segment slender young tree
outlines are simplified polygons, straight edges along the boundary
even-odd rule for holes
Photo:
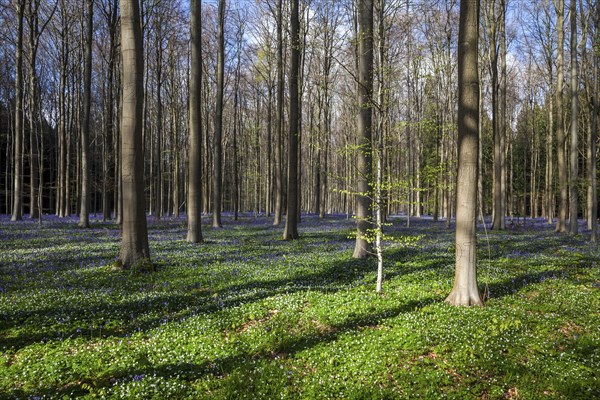
[[[456,228],[456,264],[454,286],[446,301],[451,304],[468,306],[483,304],[477,285],[476,266],[476,227],[477,211],[478,147],[479,92],[478,55],[479,0],[461,0],[460,7],[458,62],[458,168],[457,193]]]
[[[202,72],[202,48],[201,35],[202,31],[201,18],[201,1],[192,1],[190,7],[191,60],[190,64],[189,131],[190,139],[188,153],[189,159],[187,209],[187,221],[188,225],[187,236],[187,241],[191,243],[199,243],[203,241],[201,225],[202,201],[202,162],[201,157],[202,145],[201,106]]]
[[[83,228],[90,228],[89,217],[89,209],[91,192],[90,171],[90,124],[91,92],[92,47],[93,31],[93,0],[86,0],[86,21],[84,67],[83,104],[83,114],[81,120],[81,171],[82,177],[79,226]]]
[[[373,84],[373,33],[374,7],[373,0],[358,0],[358,107],[359,111],[357,123],[357,142],[359,147],[356,167],[358,176],[357,211],[356,209],[357,232],[353,258],[366,258],[373,253],[370,240],[368,239],[369,233],[373,226],[372,196],[373,192],[372,183],[372,106]]]
[[[569,190],[570,194],[569,205],[569,234],[574,235],[578,233],[578,132],[578,85],[577,52],[577,23],[576,0],[570,0],[570,14],[571,36],[570,40],[571,54],[571,128],[570,165],[570,171]]]
[[[297,227],[298,223],[298,212],[299,208],[298,193],[298,150],[300,114],[299,100],[300,46],[299,2],[300,0],[292,0],[291,5],[291,53],[289,83],[289,115],[288,156],[287,197],[286,222],[283,237],[284,240],[291,240],[299,238]]]
[[[213,185],[213,209],[212,228],[218,228],[222,227],[221,216],[221,208],[223,187],[222,170],[222,151],[223,111],[224,73],[225,43],[224,37],[225,21],[225,12],[226,4],[225,0],[220,0],[218,10],[218,38],[217,73],[217,88],[214,127],[215,130],[213,142],[213,148],[214,152],[213,159],[214,168]]]
[[[17,34],[16,57],[15,86],[15,142],[14,165],[13,202],[11,221],[17,221],[22,219],[22,199],[23,143],[23,91],[22,85],[23,71],[23,38],[24,12],[25,4],[24,0],[20,0],[16,2],[17,12]]]
[[[150,255],[148,241],[145,201],[144,182],[144,160],[142,138],[143,110],[143,45],[140,16],[139,0],[121,0],[121,48],[123,64],[123,95],[121,129],[121,156],[123,202],[121,247],[118,262],[122,269],[129,269],[133,267],[151,267]]]

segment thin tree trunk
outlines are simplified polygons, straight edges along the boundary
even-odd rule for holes
[[[300,128],[300,103],[299,89],[300,55],[299,0],[292,0],[291,5],[291,56],[289,82],[289,94],[290,98],[289,115],[288,158],[287,197],[286,222],[283,237],[284,240],[293,240],[299,238],[297,226],[298,222],[299,199],[298,192],[298,156]]]
[[[552,224],[553,222],[555,210],[554,186],[554,164],[553,162],[554,158],[553,154],[554,142],[554,114],[553,110],[554,106],[553,96],[550,96],[550,99],[548,109],[548,124],[546,142],[546,205],[547,213],[546,217],[548,224]],[[550,62],[550,68],[552,68],[552,62]],[[552,87],[552,80],[550,83],[550,87]],[[550,71],[550,76],[552,76],[552,71]]]
[[[578,81],[577,58],[577,37],[576,0],[570,0],[570,14],[571,36],[570,40],[571,52],[571,130],[570,163],[570,174],[569,187],[570,191],[569,208],[569,234],[574,235],[578,233],[578,133]]]
[[[90,129],[91,85],[92,52],[93,26],[93,0],[86,0],[86,25],[85,38],[84,71],[83,104],[83,115],[81,119],[81,171],[82,177],[79,227],[90,228],[89,217],[89,210],[91,190],[90,173]]]
[[[374,245],[377,259],[377,268],[376,291],[378,293],[382,292],[383,278],[384,278],[383,269],[384,264],[383,255],[383,245],[382,241],[383,237],[384,214],[383,212],[385,205],[383,201],[383,168],[384,146],[384,121],[386,117],[386,108],[384,104],[384,87],[385,79],[384,75],[385,41],[384,15],[385,5],[385,0],[379,0],[377,9],[378,17],[378,57],[379,63],[378,106],[379,116],[377,137],[376,168],[375,197],[375,232],[376,236]],[[411,212],[411,204],[409,203],[408,215],[410,216]],[[410,127],[408,135],[407,139],[410,139]],[[410,155],[410,145],[408,145],[408,151]],[[408,124],[410,124],[410,115],[408,119]],[[409,192],[412,186],[409,183]]]
[[[28,7],[29,43],[29,99],[28,103],[29,107],[29,154],[30,180],[30,196],[29,200],[30,206],[30,219],[36,219],[39,217],[38,200],[37,190],[39,185],[39,159],[37,130],[38,96],[38,92],[37,65],[36,67],[39,33],[39,19],[38,12],[40,4],[38,0],[29,2]]]
[[[163,196],[164,192],[163,187],[163,160],[162,152],[163,130],[163,109],[162,96],[163,74],[163,69],[162,62],[163,58],[162,37],[162,21],[160,16],[156,15],[157,21],[155,50],[156,50],[156,124],[155,132],[156,138],[154,160],[155,158],[155,174],[154,178],[155,182],[155,203],[154,208],[156,220],[161,220],[164,208]]]
[[[557,73],[557,82],[555,95],[556,99],[556,114],[557,158],[560,196],[559,203],[559,212],[556,227],[556,231],[560,233],[567,233],[567,228],[566,223],[568,210],[567,206],[568,200],[567,170],[565,142],[566,142],[563,119],[563,84],[564,74],[563,75],[564,64],[564,0],[555,0],[555,6],[558,20],[557,25],[558,40]]]
[[[599,125],[600,97],[600,79],[599,75],[600,65],[600,49],[598,46],[594,48],[593,57],[593,82],[592,115],[590,140],[591,158],[591,168],[589,172],[589,178],[591,182],[591,190],[593,194],[591,206],[591,242],[596,244],[598,227],[597,225],[598,209],[597,186],[597,159],[596,148],[597,132]],[[594,40],[597,44],[600,40],[600,2],[596,3],[594,23],[595,21],[595,27]]]
[[[507,9],[506,0],[500,0],[501,15],[500,26],[500,69],[499,96],[499,125],[500,147],[500,197],[501,205],[500,210],[501,214],[500,219],[500,228],[505,230],[505,218],[507,211],[507,167],[506,163],[507,155],[507,85],[507,65],[506,61],[507,53],[506,28],[506,13]]]
[[[222,148],[223,114],[224,69],[225,45],[224,41],[225,9],[226,5],[224,0],[219,0],[218,15],[218,48],[217,71],[217,89],[215,114],[213,147],[214,153],[213,157],[214,165],[213,188],[213,196],[212,209],[213,213],[212,224],[213,229],[222,227],[221,216],[221,207],[223,186],[222,169]]]
[[[277,30],[277,110],[276,133],[275,156],[275,197],[274,220],[273,225],[280,225],[283,212],[283,124],[284,112],[283,108],[284,96],[284,77],[283,54],[283,13],[282,0],[277,0],[277,14],[276,18]]]
[[[188,152],[189,163],[188,170],[187,224],[188,222],[187,241],[191,243],[199,243],[203,241],[201,225],[202,205],[202,134],[201,111],[202,67],[202,47],[201,36],[202,32],[201,17],[201,1],[192,1],[190,12],[191,54],[190,63],[191,67],[190,74],[189,122],[190,140]]]
[[[15,88],[15,142],[14,165],[13,203],[11,221],[18,221],[22,219],[22,210],[23,206],[22,202],[23,158],[23,144],[24,132],[22,123],[23,121],[23,84],[22,85],[23,69],[22,63],[23,57],[23,36],[24,14],[25,3],[24,0],[20,0],[16,2],[17,10],[17,17],[18,23],[17,34],[16,57]]]
[[[503,223],[505,212],[502,208],[503,201],[502,184],[502,161],[503,153],[501,140],[499,106],[498,47],[498,30],[495,4],[495,0],[489,0],[488,5],[486,18],[488,27],[488,34],[490,42],[490,51],[489,55],[490,63],[492,100],[493,138],[494,142],[493,163],[493,208],[492,229],[497,230],[503,229]]]

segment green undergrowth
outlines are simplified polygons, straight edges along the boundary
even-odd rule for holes
[[[389,233],[397,237],[414,236],[420,239],[411,247],[391,246],[386,247],[384,294],[375,294],[375,262],[351,259],[353,222],[342,217],[318,218],[304,215],[300,229],[301,241],[281,242],[281,228],[273,227],[269,219],[246,217],[237,222],[226,220],[224,230],[204,229],[205,244],[191,245],[185,242],[185,219],[149,221],[150,244],[155,273],[139,274],[112,268],[119,248],[119,230],[111,223],[94,223],[92,230],[80,230],[74,221],[51,220],[38,227],[34,222],[0,223],[0,398],[259,399],[294,398],[317,399],[451,398],[460,399],[588,399],[600,397],[600,251],[587,242],[587,236],[559,236],[543,224],[516,225],[504,232],[479,232],[479,283],[486,300],[486,307],[470,308],[452,307],[443,302],[453,283],[453,231],[444,228],[444,223],[414,218],[407,229],[405,219],[392,219]]]

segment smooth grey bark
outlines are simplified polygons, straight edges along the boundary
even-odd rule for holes
[[[189,89],[190,93],[189,102],[189,125],[188,174],[187,217],[187,241],[191,243],[203,243],[201,224],[202,202],[202,162],[201,158],[202,148],[201,101],[202,75],[202,50],[201,35],[202,31],[201,18],[201,1],[192,1],[190,7],[191,60],[190,65]]]
[[[39,105],[38,100],[39,89],[37,73],[37,56],[39,41],[39,18],[38,13],[40,5],[39,0],[33,0],[28,2],[27,14],[29,34],[29,52],[28,56],[29,78],[29,94],[28,98],[29,124],[29,169],[30,195],[29,199],[30,207],[29,217],[36,220],[39,216],[38,200],[39,176],[39,165],[38,138],[37,134]]]
[[[372,245],[369,239],[370,232],[373,228],[373,212],[372,208],[373,186],[372,161],[372,107],[373,85],[373,15],[374,7],[373,0],[359,0],[358,5],[358,100],[357,140],[358,150],[356,167],[358,176],[356,202],[357,233],[353,257],[361,259],[369,257],[372,253]]]
[[[154,175],[154,191],[155,195],[153,208],[155,213],[155,220],[161,220],[164,210],[163,154],[163,134],[164,134],[162,89],[163,83],[163,39],[163,17],[159,11],[154,16],[156,21],[155,34],[156,77],[156,116],[155,129],[154,160],[155,166]]]
[[[555,212],[554,176],[553,150],[554,148],[554,111],[553,113],[554,100],[553,96],[550,96],[548,111],[548,124],[546,140],[546,177],[545,181],[546,185],[546,209],[547,213],[546,217],[548,224],[552,224]],[[551,58],[547,60],[549,71],[550,86],[552,89],[553,83],[552,73],[553,67],[553,62]]]
[[[214,125],[213,154],[214,173],[213,180],[212,223],[213,228],[222,228],[221,215],[221,209],[223,185],[222,170],[222,142],[223,120],[223,100],[224,82],[225,42],[224,38],[225,12],[226,3],[225,0],[220,0],[218,10],[218,45],[217,68],[217,88]]]
[[[489,48],[489,64],[491,84],[492,120],[493,142],[494,140],[493,155],[492,209],[492,229],[501,230],[500,218],[498,216],[502,214],[501,207],[501,183],[500,178],[501,174],[500,161],[500,142],[498,126],[498,58],[497,33],[497,26],[495,4],[495,0],[488,0],[486,4],[486,11],[485,15],[488,35],[490,43]]]
[[[379,115],[376,150],[376,178],[374,194],[375,198],[375,235],[374,248],[377,260],[376,293],[382,292],[382,288],[384,276],[383,271],[384,264],[383,253],[384,208],[383,179],[384,137],[384,123],[386,116],[387,109],[385,103],[384,85],[385,81],[384,73],[385,49],[385,0],[378,0],[377,8],[378,20],[378,45],[377,45],[379,65],[378,84],[378,100],[379,104],[378,111]],[[411,216],[411,205],[409,201],[408,211],[407,215]],[[406,139],[410,141],[410,131]],[[410,153],[410,145],[408,145],[409,151]]]
[[[109,184],[111,176],[115,177],[114,162],[117,158],[116,150],[109,158],[110,149],[115,147],[113,144],[115,136],[115,115],[114,111],[115,105],[115,94],[116,90],[114,86],[115,78],[115,67],[118,56],[117,52],[118,6],[117,0],[109,0],[104,11],[109,32],[109,49],[107,71],[107,93],[106,116],[106,122],[104,144],[104,148],[107,155],[103,160],[103,173],[104,177],[103,186],[103,221],[111,219],[111,208],[110,191],[116,194],[118,185],[115,178],[115,183],[111,189]],[[117,202],[113,200],[113,207],[116,215],[117,207]]]
[[[11,221],[17,221],[22,220],[22,209],[23,205],[22,200],[23,161],[23,139],[24,135],[23,128],[23,94],[22,90],[23,66],[23,36],[24,14],[24,0],[16,1],[17,11],[17,34],[16,57],[15,86],[15,144],[14,163],[13,204]]]
[[[505,148],[502,136],[503,132],[503,117],[502,113],[504,109],[501,104],[504,97],[502,87],[502,76],[499,76],[499,65],[501,69],[502,61],[506,58],[502,54],[503,49],[501,45],[503,28],[504,19],[502,19],[504,3],[502,2],[499,17],[496,13],[496,0],[488,0],[487,7],[486,19],[488,34],[490,42],[490,49],[489,53],[492,96],[492,111],[493,125],[492,123],[494,145],[493,156],[493,182],[492,186],[493,198],[493,208],[492,229],[497,230],[501,230],[505,228],[505,218],[506,214],[505,201],[506,194],[503,183],[504,171]]]
[[[293,240],[299,238],[297,226],[298,222],[299,199],[298,190],[298,146],[300,130],[300,125],[299,84],[300,62],[300,29],[299,24],[299,0],[292,0],[291,5],[291,54],[289,78],[289,117],[288,154],[287,197],[286,222],[283,235],[283,240]]]
[[[83,114],[81,120],[81,172],[82,176],[81,187],[80,215],[79,226],[83,228],[90,228],[89,217],[89,209],[91,192],[90,171],[90,124],[91,92],[92,47],[93,31],[93,0],[86,0],[86,20],[85,43],[83,89]]]
[[[571,36],[570,40],[571,52],[571,131],[570,156],[569,205],[569,234],[574,235],[578,233],[578,132],[578,84],[577,51],[577,23],[576,0],[570,0],[570,14]]]
[[[557,26],[556,28],[558,36],[557,63],[557,81],[555,94],[556,112],[557,159],[557,163],[559,183],[559,205],[558,218],[556,226],[556,231],[560,233],[567,233],[567,227],[566,223],[568,210],[567,204],[568,200],[567,166],[565,150],[566,141],[563,118],[563,96],[564,64],[564,0],[554,0],[557,16]]]
[[[281,222],[283,211],[283,123],[284,113],[283,109],[284,95],[283,45],[283,11],[282,0],[277,0],[277,13],[276,17],[277,31],[277,99],[276,131],[275,158],[275,191],[274,220],[273,225],[279,225]]]
[[[598,226],[597,222],[598,212],[598,199],[596,195],[597,191],[597,153],[596,155],[597,146],[596,142],[598,133],[600,104],[599,100],[600,90],[600,79],[599,75],[600,65],[600,47],[595,47],[593,54],[593,61],[594,69],[593,78],[592,115],[590,139],[591,167],[589,173],[589,178],[591,182],[591,192],[593,193],[591,203],[591,242],[596,243],[597,239]],[[594,21],[595,27],[594,39],[597,44],[600,40],[600,2],[597,2],[596,5]]]
[[[458,48],[458,168],[457,193],[456,224],[456,265],[454,285],[452,290],[446,301],[451,304],[469,306],[483,304],[477,285],[476,262],[476,240],[478,157],[479,84],[478,69],[479,0],[464,1],[460,2],[460,14]]]
[[[65,179],[66,159],[65,155],[66,151],[67,135],[67,131],[66,127],[67,121],[66,115],[67,109],[67,97],[66,93],[68,72],[68,36],[69,24],[66,0],[61,0],[61,17],[60,40],[60,73],[58,108],[59,110],[57,131],[58,141],[58,156],[56,206],[56,215],[60,218],[65,217],[64,212],[65,192],[65,188],[68,183]]]
[[[123,64],[123,93],[121,127],[121,161],[123,202],[122,207],[122,239],[118,263],[122,269],[136,268],[145,270],[151,268],[150,254],[149,250],[145,204],[144,179],[144,156],[142,138],[143,112],[143,44],[140,17],[140,10],[138,0],[121,0],[121,48]]]
[[[506,17],[507,7],[506,0],[500,0],[500,23],[499,27],[500,43],[500,75],[499,86],[498,125],[500,144],[500,199],[500,209],[501,213],[500,220],[500,228],[505,229],[507,210],[507,116],[507,64],[506,60],[507,54],[506,21]]]

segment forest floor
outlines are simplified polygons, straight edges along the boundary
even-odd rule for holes
[[[429,219],[416,219],[392,218],[388,232],[401,240],[386,248],[384,294],[375,294],[375,260],[352,260],[354,222],[338,215],[321,220],[314,216],[304,216],[298,242],[281,242],[282,227],[272,227],[270,218],[245,216],[236,222],[226,215],[223,230],[204,229],[205,245],[190,245],[185,242],[185,218],[156,221],[149,216],[150,247],[157,272],[146,274],[118,271],[112,266],[119,249],[119,227],[92,219],[93,229],[81,230],[74,219],[47,218],[41,227],[30,221],[14,223],[0,216],[0,398],[87,398],[194,399],[356,398],[590,399],[600,397],[600,250],[588,243],[588,233],[573,237],[557,235],[541,220],[509,225],[505,232],[479,232],[479,285],[486,298],[486,307],[466,308],[449,306],[443,301],[451,289],[454,271],[453,230]]]

